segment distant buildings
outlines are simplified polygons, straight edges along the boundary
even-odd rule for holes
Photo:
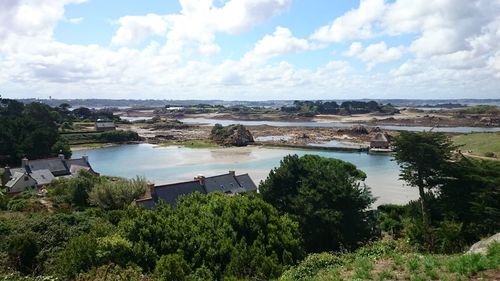
[[[151,198],[136,200],[136,204],[145,208],[148,209],[154,208],[160,201],[162,201],[172,206],[176,206],[177,199],[182,195],[187,195],[196,192],[206,194],[219,191],[230,195],[248,192],[252,192],[258,190],[255,184],[248,174],[236,175],[234,171],[231,171],[227,174],[219,175],[210,177],[198,176],[192,181],[182,182],[157,186],[152,185],[150,188]]]
[[[370,151],[374,150],[374,151],[378,150],[380,151],[389,150],[390,148],[390,144],[386,136],[381,132],[377,132],[371,140],[370,143]]]
[[[105,121],[97,120],[95,123],[95,130],[98,131],[112,131],[116,130],[116,126],[114,122],[109,121]]]
[[[39,188],[50,183],[55,179],[61,177],[69,177],[77,174],[78,172],[84,170],[96,174],[92,169],[87,157],[85,156],[79,159],[65,159],[61,153],[58,158],[31,160],[23,157],[21,167],[15,168],[4,167],[3,177],[6,182],[5,185],[7,193],[13,194],[22,192],[28,189],[32,189]]]

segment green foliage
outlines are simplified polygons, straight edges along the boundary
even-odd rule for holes
[[[147,183],[144,178],[137,177],[136,179],[111,181],[109,180],[103,181],[94,186],[89,195],[89,199],[91,203],[104,209],[121,209],[130,204],[136,199],[140,198],[146,193]]]
[[[307,280],[317,275],[319,271],[327,270],[331,270],[341,266],[345,264],[345,260],[339,256],[328,253],[322,253],[318,254],[312,254],[306,257],[306,259],[296,266],[288,270],[281,276],[280,280]]]
[[[35,259],[38,254],[39,248],[35,239],[33,233],[26,233],[22,234],[18,234],[10,237],[7,243],[7,252],[10,264],[13,268],[24,273],[28,273],[32,271],[35,265]]]
[[[97,264],[96,243],[96,239],[90,235],[85,234],[74,238],[69,241],[64,248],[58,255],[56,264],[58,273],[65,277],[72,278],[79,273],[87,271],[95,265]]]
[[[97,268],[92,268],[89,272],[83,273],[78,274],[75,279],[77,281],[153,281],[153,279],[144,275],[139,267],[130,266],[125,268],[112,264],[104,265]]]
[[[293,112],[305,117],[312,117],[317,114],[358,114],[376,112],[391,114],[400,112],[390,104],[383,105],[373,101],[366,102],[360,101],[346,101],[339,105],[333,101],[294,101],[293,106],[285,106],[281,108],[281,112]]]
[[[452,151],[455,147],[449,137],[442,133],[428,132],[402,132],[395,140],[393,144],[395,153],[395,158],[401,168],[400,178],[407,182],[412,186],[421,187],[429,189],[434,187],[440,183],[443,176],[443,172],[446,168],[451,157]]]
[[[303,256],[298,225],[287,216],[279,216],[276,210],[257,196],[237,196],[229,197],[223,194],[215,193],[204,195],[194,193],[181,199],[175,209],[163,205],[152,211],[137,209],[129,214],[130,218],[121,222],[120,226],[123,237],[134,243],[143,243],[155,251],[159,257],[174,254],[181,255],[194,273],[197,268],[205,267],[211,272],[216,280],[231,276],[239,278],[251,277],[264,279],[278,277],[284,266],[293,264]],[[155,264],[144,264],[144,268],[151,268]]]
[[[25,105],[14,100],[4,99],[0,99],[0,165],[4,166],[5,164],[16,165],[20,163],[20,159],[25,156],[31,159],[45,158],[57,155],[61,151],[67,156],[71,155],[69,148],[65,143],[61,141],[58,131],[58,125],[63,118],[59,110],[37,102]]]
[[[80,171],[76,177],[66,178],[56,180],[51,183],[48,187],[49,195],[54,201],[57,204],[65,203],[77,208],[88,207],[89,205],[89,194],[95,185],[101,181],[101,178],[90,173],[85,171]]]
[[[500,268],[500,243],[494,243],[489,246],[486,255],[472,254],[464,254],[451,256],[441,255],[426,255],[410,252],[397,247],[380,256],[366,256],[365,252],[378,252],[370,247],[380,248],[383,244],[376,243],[371,246],[366,246],[364,250],[342,255],[333,255],[329,253],[315,254],[311,255],[299,264],[286,271],[278,280],[287,281],[299,281],[309,280],[314,281],[341,280],[473,280],[479,277],[484,270],[492,270],[495,275]],[[400,242],[393,242],[388,242],[399,246]]]
[[[304,239],[307,252],[314,252],[344,249],[355,249],[363,242],[373,238],[374,219],[367,209],[374,201],[368,188],[360,182],[365,179],[366,175],[352,164],[340,160],[311,155],[300,156],[294,155],[285,157],[281,162],[280,166],[271,171],[266,180],[261,183],[259,189],[264,199],[275,207],[282,213],[288,213],[299,221]]]
[[[190,272],[190,267],[181,255],[177,254],[168,254],[170,255],[165,255],[160,258],[156,264],[155,272],[155,276],[156,276],[161,280],[176,280],[181,281],[185,280],[187,276]]]
[[[139,136],[136,132],[132,131],[107,131],[98,135],[97,140],[103,142],[121,142],[132,141],[136,141],[141,140]]]

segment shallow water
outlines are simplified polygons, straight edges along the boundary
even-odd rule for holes
[[[303,155],[308,154],[314,154],[326,157],[336,158],[353,163],[367,174],[366,184],[371,187],[373,195],[379,198],[374,206],[384,203],[403,203],[418,198],[418,194],[414,188],[404,187],[402,182],[398,179],[399,168],[390,155],[360,153],[307,150],[263,148],[259,147],[198,149],[170,146],[172,147],[161,147],[148,144],[138,144],[104,148],[75,151],[73,157],[89,156],[89,160],[94,170],[104,175],[117,176],[132,178],[136,176],[142,176],[158,184],[168,183],[191,180],[197,175],[203,175],[208,176],[226,173],[230,170],[235,170],[237,174],[248,173],[257,184],[267,176],[271,169],[279,165],[281,159],[286,155],[293,154]]]
[[[326,127],[343,128],[359,124],[352,123],[328,122],[295,122],[273,121],[254,121],[232,120],[224,120],[201,118],[187,118],[179,120],[188,124],[199,124],[210,125],[212,126],[218,123],[224,126],[235,124],[240,124],[248,126],[254,126],[265,125],[277,127],[291,127],[295,126],[306,127]],[[367,127],[380,127],[380,129],[406,131],[429,131],[455,133],[482,132],[496,132],[500,131],[500,127],[437,127],[413,126],[380,125],[375,126],[363,125]]]
[[[365,144],[365,146],[358,143],[349,142],[345,141],[334,140],[330,140],[330,141],[319,143],[310,143],[306,144],[309,146],[320,147],[331,147],[336,148],[334,147],[341,148],[358,148],[356,149],[362,148],[367,146]]]

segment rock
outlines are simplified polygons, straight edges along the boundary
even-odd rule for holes
[[[356,125],[351,127],[351,132],[354,134],[358,134],[360,135],[365,134],[363,135],[369,134],[369,133],[366,127],[365,127],[361,125]]]
[[[217,143],[226,146],[245,146],[254,142],[253,137],[249,130],[242,125],[230,125],[224,128],[221,124],[216,124],[213,128],[211,134],[211,139]]]
[[[486,254],[488,246],[494,242],[500,242],[500,233],[498,233],[488,238],[482,240],[478,242],[471,246],[471,247],[467,252],[467,254],[476,254],[474,253],[482,254]]]

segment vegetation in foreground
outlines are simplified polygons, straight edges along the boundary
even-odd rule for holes
[[[495,133],[473,133],[455,136],[453,138],[454,143],[459,146],[462,151],[471,151],[475,155],[489,157],[500,157],[500,132]]]
[[[352,253],[342,254],[323,253],[310,255],[298,265],[286,271],[278,280],[283,281],[314,281],[359,280],[480,280],[497,280],[500,276],[500,243],[494,243],[489,246],[486,255],[476,254],[457,254],[453,255],[423,254],[408,246],[403,241],[385,240],[363,247]]]

